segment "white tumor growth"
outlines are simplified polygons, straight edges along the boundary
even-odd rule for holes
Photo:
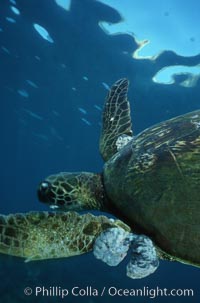
[[[122,135],[118,137],[117,142],[116,140],[117,151],[121,150],[129,141],[133,139],[134,138],[125,134],[122,134]]]
[[[110,266],[116,266],[123,260],[126,255],[129,248],[130,243],[131,239],[130,238],[131,234],[123,229],[121,228],[114,227],[109,229],[108,229],[100,234],[98,238],[96,239],[93,252],[96,258],[101,260]]]
[[[195,124],[195,128],[198,129],[200,128],[200,121],[195,121],[191,120],[191,122],[194,126]]]
[[[157,255],[156,250],[151,240],[146,236],[142,235],[138,235],[134,240],[131,247],[132,251],[131,255],[131,259],[127,266],[127,276],[133,279],[136,279],[143,278],[153,273],[158,268],[159,264],[159,260]]]
[[[116,266],[124,259],[130,247],[131,249],[131,259],[128,264],[126,268],[127,276],[133,279],[143,278],[153,273],[157,269],[159,265],[159,261],[156,250],[151,240],[147,236],[130,233],[119,227],[114,227],[108,229],[100,234],[96,240],[94,245],[93,252],[96,258],[101,260],[110,266]]]

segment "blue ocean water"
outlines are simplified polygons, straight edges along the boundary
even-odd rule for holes
[[[0,48],[1,124],[1,194],[0,213],[4,214],[22,212],[48,210],[45,206],[38,202],[36,194],[38,183],[47,175],[62,171],[101,171],[103,163],[98,150],[98,143],[101,124],[101,114],[104,101],[109,88],[116,80],[126,76],[130,81],[129,98],[131,105],[135,134],[153,124],[199,108],[200,90],[199,72],[200,52],[199,28],[195,18],[199,8],[197,1],[190,1],[187,5],[181,1],[171,1],[160,7],[159,1],[153,1],[151,7],[148,0],[140,2],[133,0],[125,0],[126,9],[120,12],[115,4],[120,1],[71,0],[68,9],[64,9],[52,0],[0,0]],[[132,280],[126,277],[124,263],[115,268],[111,268],[96,260],[91,253],[67,259],[25,263],[22,259],[1,255],[0,270],[0,302],[122,302],[164,302],[169,303],[198,302],[200,298],[199,284],[200,270],[194,267],[174,262],[161,261],[160,267],[153,275],[141,280]],[[140,297],[100,295],[96,297],[88,295],[80,296],[69,295],[64,299],[57,297],[25,296],[24,287],[44,286],[48,289],[53,286],[71,289],[75,287],[83,288],[92,287],[101,291],[104,286],[120,289],[144,288],[193,289],[195,295],[188,297],[178,296],[170,297],[160,296],[154,299],[144,295]],[[116,29],[121,33],[110,33],[109,28],[123,23],[122,16],[127,9],[133,20],[141,21],[130,26],[130,20],[126,24],[126,28]],[[172,67],[176,73],[170,77],[170,81],[166,81],[166,75],[159,81],[154,78],[165,67]],[[155,49],[148,53],[149,43],[144,54],[145,47],[138,52],[142,40],[152,40]],[[176,70],[177,66],[188,68],[184,74]],[[168,27],[172,38],[173,48],[169,42]],[[160,30],[165,23],[165,30]]]

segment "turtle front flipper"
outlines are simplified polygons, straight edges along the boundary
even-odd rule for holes
[[[124,223],[118,220],[113,220],[103,216],[95,216],[91,214],[80,215],[75,212],[29,212],[31,213],[22,214],[0,215],[0,253],[26,258],[26,262],[34,260],[68,257],[82,254],[92,250],[94,242],[100,233],[106,229],[114,226],[122,224],[125,229],[129,229]]]
[[[103,116],[103,121],[102,130],[100,138],[100,152],[105,162],[108,160],[118,151],[117,146],[117,141],[120,136],[124,135],[128,136],[132,136],[132,132],[131,128],[132,126],[131,122],[130,109],[130,105],[127,98],[128,86],[129,83],[127,79],[121,79],[116,82],[112,87],[108,94],[104,107]]]

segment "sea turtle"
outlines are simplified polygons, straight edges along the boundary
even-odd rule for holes
[[[127,99],[128,79],[121,79],[114,84],[109,92],[104,106],[102,131],[100,138],[100,151],[105,163],[102,173],[77,172],[73,173],[61,173],[47,177],[38,187],[38,194],[39,200],[62,212],[54,213],[33,213],[0,218],[1,240],[0,251],[25,257],[29,260],[76,255],[94,249],[95,255],[110,265],[117,265],[125,256],[130,246],[132,251],[132,256],[127,268],[127,275],[133,278],[141,278],[153,272],[158,267],[158,257],[170,260],[174,260],[200,267],[200,198],[199,193],[200,177],[200,110],[195,111],[160,123],[143,131],[133,137],[129,103]],[[73,210],[92,210],[92,209],[109,212],[121,220],[115,220],[100,216],[96,217],[90,214],[79,215]],[[33,252],[29,247],[34,247]]]

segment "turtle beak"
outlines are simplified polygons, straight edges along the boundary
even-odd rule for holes
[[[51,204],[52,203],[51,194],[51,185],[48,181],[44,181],[40,183],[37,191],[37,195],[40,202]]]

